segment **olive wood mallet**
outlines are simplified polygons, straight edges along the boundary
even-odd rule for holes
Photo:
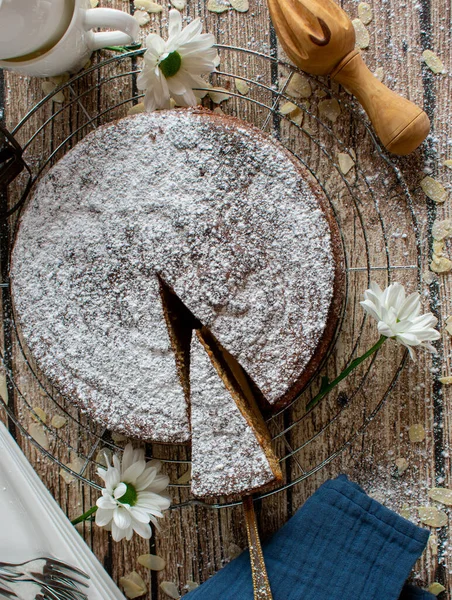
[[[345,11],[331,0],[268,0],[271,18],[278,37],[289,58],[302,70],[313,75],[328,75],[342,85],[356,97],[366,111],[376,133],[385,147],[391,152],[398,155],[407,155],[416,149],[428,135],[430,128],[430,122],[424,111],[411,102],[390,90],[373,75],[366,66],[359,50],[355,48],[355,31],[352,23]]]

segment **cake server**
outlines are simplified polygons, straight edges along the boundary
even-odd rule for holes
[[[355,95],[366,111],[375,131],[383,144],[389,151],[399,155],[405,155],[415,150],[429,134],[430,122],[425,112],[413,103],[390,90],[373,75],[366,66],[359,50],[355,48],[355,31],[352,23],[345,11],[331,0],[268,0],[271,18],[280,41],[289,58],[300,68],[306,72],[315,75],[328,75]]]

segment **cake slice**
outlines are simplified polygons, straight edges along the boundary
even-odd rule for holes
[[[221,350],[207,330],[203,327],[192,340],[190,374],[191,401],[192,467],[192,491],[195,496],[204,497],[213,497],[223,495],[244,495],[262,489],[274,482],[282,480],[282,474],[276,457],[271,448],[270,437],[262,417],[249,403],[222,356]]]

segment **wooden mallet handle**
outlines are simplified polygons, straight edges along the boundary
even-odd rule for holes
[[[427,136],[430,129],[430,122],[424,111],[411,102],[390,90],[371,73],[364,62],[359,50],[352,50],[331,73],[331,78],[341,84],[357,98],[366,111],[378,136],[384,145],[390,152],[400,155],[408,154],[417,148]]]

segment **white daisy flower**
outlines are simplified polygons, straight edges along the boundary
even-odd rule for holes
[[[111,530],[114,540],[119,541],[125,538],[130,541],[134,531],[142,537],[148,540],[152,535],[150,521],[158,527],[157,518],[163,517],[162,511],[168,509],[171,502],[168,496],[162,493],[168,486],[169,478],[159,472],[161,468],[161,462],[154,460],[146,463],[144,450],[134,449],[129,443],[123,452],[122,463],[117,455],[113,455],[113,465],[110,464],[107,457],[107,469],[99,468],[98,473],[105,483],[105,487],[102,491],[102,496],[96,501],[97,509],[95,515],[95,521],[98,526]]]
[[[171,98],[179,106],[195,106],[205,93],[193,89],[212,87],[200,77],[213,72],[219,63],[219,56],[214,46],[215,40],[213,34],[201,33],[202,27],[200,19],[195,19],[186,27],[182,30],[182,18],[180,12],[176,10],[170,10],[169,17],[168,39],[166,41],[157,34],[151,34],[146,37],[146,45],[147,49],[144,55],[144,67],[137,79],[138,90],[146,90],[144,101],[146,110],[165,109],[171,108]]]
[[[437,323],[437,318],[431,313],[421,314],[421,296],[416,292],[406,296],[404,287],[398,283],[390,284],[383,292],[376,283],[372,282],[369,289],[364,293],[364,301],[360,302],[364,310],[378,322],[378,331],[383,336],[394,339],[408,348],[411,358],[415,360],[415,353],[413,347],[422,346],[435,353],[435,350],[429,342],[440,339],[440,333],[434,329]]]

